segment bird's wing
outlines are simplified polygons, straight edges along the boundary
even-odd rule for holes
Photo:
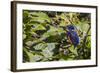
[[[76,45],[79,43],[79,38],[78,34],[74,31],[73,30],[70,34],[70,38],[73,44]]]

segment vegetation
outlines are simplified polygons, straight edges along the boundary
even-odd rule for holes
[[[90,59],[91,57],[91,23],[90,16],[92,16],[88,13],[84,13],[68,12],[63,12],[45,11],[37,11],[23,10],[23,62],[38,62],[55,61],[60,61],[67,60],[65,61],[72,60],[81,60]],[[75,48],[73,46],[69,41],[66,34],[66,26],[72,24],[77,28],[77,32],[79,36],[80,40],[80,41],[79,45]]]

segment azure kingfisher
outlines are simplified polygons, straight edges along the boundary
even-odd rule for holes
[[[74,49],[79,43],[79,37],[76,31],[76,27],[75,26],[71,24],[72,25],[69,25],[66,27],[67,31],[67,37],[71,44],[74,45]]]

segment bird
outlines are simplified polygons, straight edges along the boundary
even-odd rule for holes
[[[66,26],[67,33],[67,37],[71,44],[75,46],[73,47],[76,48],[79,43],[79,38],[78,34],[76,30],[76,27],[72,24]]]

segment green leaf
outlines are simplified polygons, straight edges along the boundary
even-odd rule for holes
[[[60,36],[62,33],[66,33],[66,31],[61,28],[58,28],[57,31]]]
[[[43,23],[46,21],[49,22],[51,22],[51,20],[46,13],[42,12],[30,12],[30,13],[32,16],[32,21],[37,21]]]
[[[56,43],[47,43],[47,46],[48,50],[52,51],[55,47]]]
[[[33,28],[32,29],[33,31],[42,30],[46,30],[46,28],[42,25],[37,25]]]
[[[29,12],[27,11],[23,11],[23,23],[25,23],[25,24],[29,22],[30,21]]]
[[[48,47],[46,47],[46,48],[42,50],[42,55],[43,53],[44,57],[48,59],[53,56],[53,52],[48,49]]]
[[[49,30],[42,35],[42,37],[48,37],[57,35],[57,31],[56,33],[57,30],[58,29],[52,26],[50,26],[50,30]]]
[[[28,46],[30,46],[34,43],[31,41],[27,41],[26,44]]]
[[[89,36],[87,37],[86,46],[87,48],[91,49],[91,37]]]
[[[90,25],[86,23],[88,22],[83,21],[79,24],[77,24],[77,28],[83,32],[86,32],[88,30],[89,26]],[[86,28],[83,28],[84,27]]]
[[[44,57],[40,55],[34,55],[31,60],[31,62],[36,62],[42,59]]]
[[[34,60],[31,58],[33,58],[33,54],[29,52],[28,51],[25,47],[24,50],[23,48],[24,52],[28,55],[29,59],[29,61],[30,61]]]
[[[26,37],[26,34],[23,34],[23,39],[27,38]]]
[[[47,43],[47,47],[46,48],[42,50],[42,54],[44,55],[44,60],[51,60],[53,57],[53,53],[54,55],[53,49],[55,49],[55,47],[56,43]]]
[[[44,37],[48,37],[52,36],[61,35],[62,33],[66,33],[67,32],[62,29],[63,28],[58,28],[51,26],[50,25],[50,30],[49,30],[41,36]]]
[[[77,56],[78,56],[77,49],[73,47],[75,46],[72,46],[69,48],[70,52],[71,52]]]
[[[24,48],[23,51],[24,49],[24,51],[27,55],[29,59],[29,62],[36,62],[42,59],[44,57],[42,55],[35,52],[34,53],[29,51],[28,50]]]
[[[37,35],[37,32],[36,34],[34,30],[31,30],[30,33],[32,35]]]
[[[29,14],[28,11],[23,11],[23,15],[24,17],[28,17]]]
[[[57,31],[57,28],[53,26],[50,26],[50,28],[49,32],[52,31]]]
[[[34,48],[36,49],[34,50],[41,50],[46,48],[47,44],[45,43],[40,43],[33,47]]]
[[[57,35],[57,32],[49,31],[48,31],[41,36],[43,37],[48,37]]]
[[[29,62],[30,60],[28,53],[26,48],[23,48],[23,62]]]

